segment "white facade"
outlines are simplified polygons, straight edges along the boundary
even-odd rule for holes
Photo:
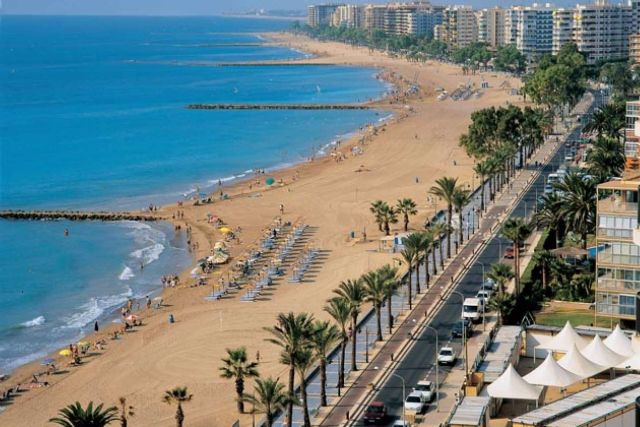
[[[553,10],[548,4],[543,6],[535,4],[531,7],[516,6],[509,9],[505,14],[505,33],[504,40],[505,44],[514,44],[520,52],[524,55],[531,61],[544,54],[549,54],[552,52],[553,20]]]
[[[363,9],[361,6],[353,5],[339,5],[333,13],[331,21],[331,25],[335,27],[340,27],[357,28],[362,26],[363,14]]]
[[[338,5],[312,5],[308,7],[308,25],[314,27],[318,27],[324,25],[331,25],[332,17]]]
[[[478,41],[478,26],[476,14],[472,8],[467,6],[452,6],[445,9],[443,13],[443,20],[441,25],[438,30],[438,39],[452,48],[458,48],[467,46]]]

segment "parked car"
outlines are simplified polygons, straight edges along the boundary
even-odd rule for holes
[[[482,320],[482,316],[484,311],[483,301],[478,298],[465,298],[462,309],[461,319],[468,319],[473,322],[478,322]]]
[[[456,321],[453,326],[451,334],[454,338],[458,337],[462,338],[466,332],[467,339],[473,334],[472,323],[469,319],[461,319],[460,321]]]
[[[476,295],[476,298],[481,299],[483,303],[483,307],[487,305],[492,295],[492,292],[488,290],[479,290]]]
[[[393,424],[392,427],[411,427],[411,425],[409,421],[404,421],[400,418],[398,419],[396,419]]]
[[[492,279],[488,278],[482,283],[480,290],[485,290],[494,291],[496,287],[496,284]]]
[[[427,402],[425,398],[421,392],[412,392],[405,398],[404,407],[405,411],[414,412],[418,414],[422,414],[426,408]]]
[[[438,355],[437,360],[439,365],[447,365],[451,366],[455,365],[457,358],[454,350],[450,347],[442,347]]]
[[[365,411],[363,418],[364,423],[366,424],[370,423],[375,424],[383,424],[386,420],[387,414],[387,410],[386,406],[383,402],[379,401],[373,401],[369,405]]]
[[[510,246],[506,248],[504,252],[504,257],[508,259],[513,259],[515,255],[515,252],[513,246]]]
[[[416,386],[413,388],[413,392],[421,393],[424,397],[427,402],[432,402],[435,396],[435,388],[434,383],[430,381],[423,380],[418,382]]]

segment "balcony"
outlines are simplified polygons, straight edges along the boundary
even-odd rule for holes
[[[622,197],[614,195],[608,197],[598,200],[597,208],[599,214],[604,213],[610,213],[630,215],[638,215],[638,203],[625,201]]]

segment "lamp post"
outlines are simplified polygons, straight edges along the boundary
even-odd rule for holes
[[[431,330],[434,332],[435,336],[436,345],[434,357],[435,358],[436,372],[436,412],[440,411],[439,410],[439,366],[437,358],[438,353],[439,349],[438,338],[438,330],[433,327],[429,325],[426,325],[426,328]]]
[[[483,298],[482,311],[483,333],[486,329],[485,314],[485,302]],[[479,261],[475,261],[482,266],[482,282],[484,285],[485,279],[485,264]]]
[[[369,353],[368,346],[369,348],[368,335],[368,327],[365,327],[365,362],[368,363],[369,363]]]

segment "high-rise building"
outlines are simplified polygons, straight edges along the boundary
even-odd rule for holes
[[[363,21],[364,9],[362,6],[352,5],[339,5],[332,14],[331,25],[335,27],[339,27],[358,28],[363,26]]]
[[[467,46],[478,41],[478,28],[476,15],[472,8],[467,6],[453,6],[444,8],[442,24],[438,26],[437,34],[439,40],[445,43],[451,48],[458,48]]]
[[[364,28],[372,31],[377,30],[384,30],[385,14],[387,7],[386,5],[369,4],[365,6],[364,11]]]
[[[332,21],[332,17],[338,6],[339,5],[335,5],[324,4],[322,5],[314,5],[308,6],[308,25],[314,27],[318,27],[324,25],[331,25]]]
[[[409,21],[408,33],[417,36],[425,36],[432,39],[434,35],[434,28],[442,23],[443,16],[441,11],[431,9],[429,10],[420,10],[410,16]]]
[[[505,14],[505,21],[504,40],[505,44],[514,44],[521,53],[526,56],[529,62],[544,54],[552,53],[553,15],[553,10],[549,4],[543,5],[534,4],[530,7],[516,6],[509,9]]]
[[[478,41],[480,42],[487,43],[490,48],[495,49],[505,44],[505,10],[501,8],[497,7],[496,8],[484,9],[477,13],[478,29]]]
[[[558,53],[561,47],[573,40],[573,29],[574,9],[557,9],[553,11],[553,22],[552,45],[552,52],[554,55]]]
[[[637,34],[632,34],[629,38],[629,60],[634,64],[640,64],[640,33],[635,33]]]
[[[428,23],[429,18],[428,14],[431,10],[430,2],[424,1],[423,2],[407,3],[391,3],[387,5],[384,15],[383,31],[388,34],[395,35],[411,34],[420,35],[418,32],[424,30]]]

